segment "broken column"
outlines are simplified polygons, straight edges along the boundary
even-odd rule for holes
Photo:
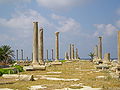
[[[109,63],[110,61],[110,53],[105,53],[103,63]]]
[[[55,56],[55,61],[58,60],[59,60],[59,32],[56,32],[55,34],[56,38],[55,43],[56,48],[55,46],[56,52],[55,51],[56,58]]]
[[[33,37],[33,58],[32,65],[39,65],[38,58],[38,22],[33,22],[34,26]]]
[[[43,47],[44,49],[43,44],[43,29],[42,27],[39,31],[38,38],[38,58],[40,65],[44,65],[44,61],[43,54],[44,52]]]
[[[99,37],[98,50],[98,59],[101,60],[102,60],[102,37]]]

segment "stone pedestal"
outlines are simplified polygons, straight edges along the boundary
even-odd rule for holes
[[[62,65],[62,62],[57,61],[53,61],[52,63],[51,61],[51,65]]]

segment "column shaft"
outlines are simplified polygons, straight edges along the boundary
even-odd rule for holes
[[[40,64],[44,64],[44,60],[43,55],[44,52],[43,47],[44,49],[43,44],[43,31],[42,27],[39,31],[38,42],[38,59],[40,63]]]
[[[70,43],[69,52],[69,60],[71,60],[71,45]]]
[[[102,59],[102,37],[99,37],[98,50],[98,58],[101,59]]]
[[[120,64],[120,31],[118,31],[118,61]]]
[[[33,64],[38,64],[38,22],[33,22],[34,26],[33,37],[33,59],[32,64],[35,65]]]
[[[55,43],[56,49],[56,59],[54,60],[59,60],[59,32],[54,33],[56,34],[56,39]]]

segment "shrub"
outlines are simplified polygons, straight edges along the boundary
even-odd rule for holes
[[[14,71],[11,69],[0,69],[0,76],[2,76],[4,74],[14,74]]]
[[[11,67],[15,67],[18,71],[19,69],[19,72],[23,72],[24,71],[22,66],[16,65]]]

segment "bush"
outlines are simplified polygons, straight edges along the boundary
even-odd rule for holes
[[[16,65],[11,67],[15,67],[18,71],[19,69],[19,72],[23,72],[24,71],[22,66]]]
[[[0,69],[0,76],[2,76],[4,74],[14,74],[14,71],[11,69]]]

